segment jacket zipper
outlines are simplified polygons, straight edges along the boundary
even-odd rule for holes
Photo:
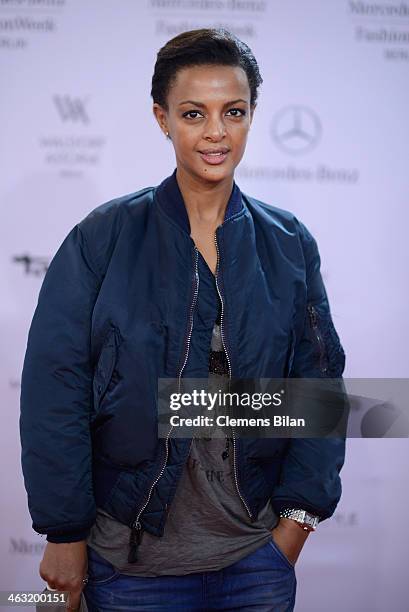
[[[317,340],[319,348],[319,356],[320,369],[324,374],[327,370],[328,366],[325,351],[325,345],[320,329],[318,325],[318,317],[317,312],[313,304],[308,304],[307,308],[309,314],[311,326],[314,331],[315,336]]]
[[[154,488],[163,474],[167,463],[169,452],[169,438],[173,427],[172,425],[166,437],[165,444],[166,451],[165,456],[165,460],[158,475],[153,482],[151,486],[146,500],[138,512],[137,516],[131,527],[131,532],[129,544],[130,548],[128,558],[128,563],[135,563],[137,560],[137,548],[141,542],[142,532],[142,526],[140,520],[142,514],[149,502]],[[197,300],[199,284],[198,263],[198,250],[196,246],[194,247],[195,253],[195,287],[189,315],[190,325],[186,345],[184,360],[178,375],[178,384],[180,390],[180,382],[183,371],[187,362],[193,328],[194,309]]]
[[[215,231],[214,238],[216,247],[217,257],[216,273],[215,277],[217,290],[221,303],[220,331],[222,343],[224,348],[228,364],[229,372],[229,379],[231,379],[231,364],[230,360],[224,339],[223,326],[224,303],[219,287],[218,282],[219,260],[219,251],[217,239],[217,234]],[[250,519],[252,519],[252,514],[247,504],[242,495],[238,484],[238,480],[236,462],[236,445],[235,430],[232,425],[233,453],[233,464],[234,478],[237,491],[240,498],[242,502],[245,507]]]

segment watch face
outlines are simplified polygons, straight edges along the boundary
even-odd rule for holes
[[[296,520],[298,520],[298,521],[303,528],[310,531],[315,529],[319,518],[305,511],[300,511],[298,516]]]
[[[306,514],[305,519],[304,519],[306,524],[314,528],[317,526],[318,522],[318,517],[311,515]]]

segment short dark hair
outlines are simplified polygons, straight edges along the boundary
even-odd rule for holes
[[[158,52],[152,79],[151,95],[154,102],[160,104],[167,112],[168,108],[167,99],[170,88],[174,82],[179,70],[186,67],[211,64],[216,65],[239,66],[243,68],[247,76],[251,93],[250,105],[254,107],[258,94],[257,90],[263,81],[256,59],[248,45],[224,28],[202,28],[183,32],[167,42]]]

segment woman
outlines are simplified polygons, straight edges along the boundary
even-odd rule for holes
[[[47,270],[30,330],[22,377],[21,416],[22,464],[34,530],[48,535],[39,575],[53,588],[70,591],[70,609],[77,608],[83,588],[89,610],[294,610],[296,587],[295,564],[309,532],[333,514],[341,494],[339,473],[344,461],[344,439],[238,438],[233,427],[225,437],[193,438],[157,437],[157,379],[208,378],[218,385],[235,378],[342,377],[345,356],[331,317],[316,242],[304,225],[290,213],[243,194],[234,180],[234,172],[242,157],[256,106],[257,90],[262,81],[256,61],[249,47],[224,29],[199,29],[177,35],[159,51],[152,81],[153,111],[160,127],[175,149],[177,168],[156,187],[148,187],[99,206],[69,232]]]

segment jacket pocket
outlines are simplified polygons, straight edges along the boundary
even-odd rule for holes
[[[101,402],[109,387],[117,381],[117,376],[114,370],[116,364],[118,353],[118,349],[120,342],[120,336],[119,331],[115,326],[111,326],[105,338],[97,363],[94,374],[93,383],[94,413],[98,412]]]
[[[318,368],[321,376],[330,377],[338,377],[342,375],[345,365],[345,354],[338,335],[332,320],[331,314],[328,309],[322,310],[318,304],[308,303],[307,307],[311,337],[314,349],[313,350],[316,368]]]

